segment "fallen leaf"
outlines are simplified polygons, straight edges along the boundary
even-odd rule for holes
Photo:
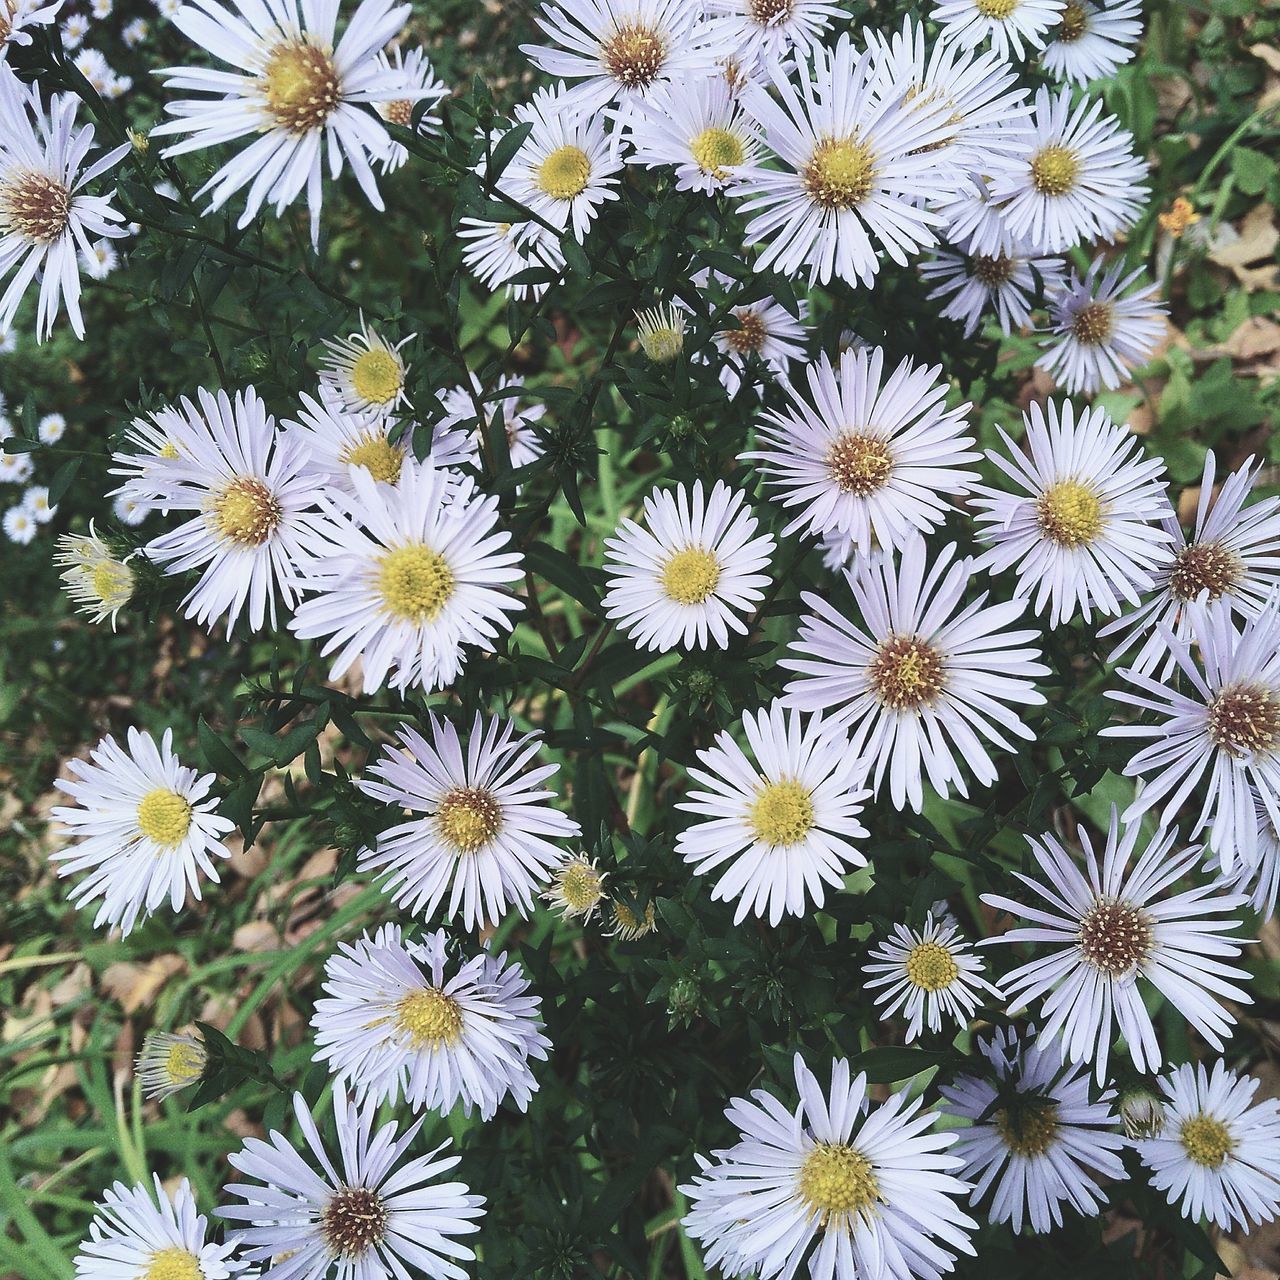
[[[1244,267],[1270,256],[1280,241],[1280,233],[1275,226],[1275,209],[1270,205],[1263,202],[1251,210],[1243,220],[1237,237],[1212,248],[1207,256],[1216,264],[1233,268]]]
[[[101,976],[102,990],[118,1001],[126,1014],[131,1014],[141,1008],[149,1007],[170,977],[185,971],[186,963],[182,956],[170,953],[155,957],[145,963],[118,962],[109,966]]]

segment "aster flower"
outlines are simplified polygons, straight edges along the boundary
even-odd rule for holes
[[[1230,870],[1224,870],[1218,857],[1212,856],[1206,865],[1209,874],[1221,876],[1232,891],[1246,895],[1251,909],[1265,922],[1274,915],[1280,890],[1280,829],[1256,794],[1253,798],[1257,824],[1256,840],[1252,856],[1236,860]]]
[[[804,347],[808,334],[805,323],[808,317],[808,306],[804,300],[797,300],[797,315],[793,314],[770,295],[747,302],[736,302],[730,293],[728,312],[732,323],[713,334],[713,342],[721,358],[719,378],[731,398],[737,394],[749,365],[758,362],[770,374],[786,378],[792,361],[804,358]],[[717,273],[705,271],[694,277],[694,286],[701,292],[706,291],[713,280],[721,288],[728,289],[732,282]],[[698,360],[704,361],[709,358],[701,353]]]
[[[166,730],[159,744],[149,734],[130,727],[124,749],[109,735],[91,751],[89,761],[69,760],[70,780],[58,779],[54,785],[76,804],[53,808],[52,817],[66,826],[79,843],[51,854],[60,878],[88,870],[90,874],[73,887],[68,898],[79,907],[100,901],[93,925],[119,926],[127,937],[140,916],[150,916],[167,899],[173,912],[181,911],[188,889],[198,901],[201,897],[201,876],[220,882],[213,860],[231,857],[222,839],[235,825],[215,812],[217,801],[209,796],[216,777],[182,765],[172,749],[172,730]]]
[[[1280,1211],[1280,1100],[1269,1098],[1253,1103],[1260,1081],[1229,1071],[1221,1060],[1214,1062],[1211,1074],[1203,1064],[1178,1066],[1159,1082],[1165,1098],[1164,1123],[1160,1133],[1136,1144],[1142,1161],[1151,1171],[1151,1183],[1192,1222],[1207,1218],[1224,1232],[1236,1227],[1247,1233],[1251,1226],[1272,1221]]]
[[[1249,863],[1257,862],[1256,800],[1280,829],[1280,610],[1274,597],[1259,615],[1237,629],[1228,611],[1193,605],[1189,638],[1183,642],[1165,628],[1163,636],[1178,669],[1186,677],[1187,693],[1128,667],[1119,671],[1133,690],[1107,690],[1107,696],[1158,716],[1158,723],[1111,726],[1102,735],[1151,740],[1130,760],[1124,774],[1142,779],[1134,801],[1125,812],[1126,823],[1160,806],[1160,825],[1173,825],[1182,806],[1207,777],[1204,803],[1191,835],[1208,830],[1208,843],[1226,873],[1232,871],[1237,855]]]
[[[119,612],[132,598],[135,585],[134,573],[126,561],[116,556],[97,534],[91,521],[88,535],[63,534],[59,537],[54,562],[62,571],[60,575],[64,588],[79,612],[85,614],[95,623],[100,623],[109,617],[114,631]]]
[[[406,723],[398,729],[397,750],[384,753],[357,785],[366,794],[411,814],[409,820],[380,833],[375,848],[360,851],[359,870],[388,875],[383,887],[400,907],[429,920],[448,894],[445,919],[452,919],[461,909],[464,926],[470,930],[486,922],[497,924],[511,905],[527,916],[534,895],[565,857],[554,841],[579,837],[579,824],[546,803],[555,793],[539,785],[558,770],[558,764],[535,764],[541,736],[536,732],[518,735],[513,723],[476,714],[465,756],[456,727],[429,713],[431,742]]]
[[[707,0],[707,12],[728,32],[738,60],[751,66],[784,59],[794,50],[802,53],[820,42],[833,20],[845,19],[850,12],[845,5],[827,0]]]
[[[52,95],[47,115],[38,86],[25,87],[4,62],[0,64],[0,281],[11,276],[0,300],[0,330],[10,330],[28,287],[40,275],[35,333],[38,343],[47,337],[60,310],[64,308],[75,336],[84,339],[78,251],[87,246],[89,237],[111,238],[123,236],[122,215],[109,203],[110,197],[87,194],[86,187],[115,167],[130,148],[127,143],[101,155],[83,169],[94,140],[94,126],[75,127],[78,99],[72,94]],[[1,13],[11,0],[0,0]],[[0,53],[7,43],[0,37]]]
[[[252,632],[277,625],[277,596],[290,608],[299,596],[292,579],[316,546],[322,525],[313,508],[317,492],[306,470],[307,450],[298,438],[276,433],[275,421],[251,386],[230,399],[225,391],[197,390],[198,407],[185,397],[178,408],[154,416],[154,428],[167,442],[161,450],[137,463],[128,455],[114,454],[120,473],[135,475],[132,488],[127,484],[118,491],[146,500],[151,510],[192,512],[192,517],[176,529],[150,540],[144,553],[172,575],[199,569],[202,575],[183,601],[187,616],[208,627],[225,617],[228,635],[245,612]]]
[[[342,943],[326,963],[324,993],[313,1013],[317,1061],[322,1061],[362,1099],[396,1102],[401,1096],[410,1107],[448,1114],[459,1101],[466,1116],[474,1108],[488,1121],[508,1094],[523,1113],[538,1086],[527,1061],[546,1059],[550,1043],[541,1032],[540,1000],[526,994],[529,984],[517,965],[507,965],[507,956],[483,954],[451,964],[443,930],[427,936],[421,943],[405,942],[398,926],[385,925],[372,938],[367,933],[352,944]]]
[[[569,231],[581,243],[604,203],[618,199],[618,177],[624,165],[619,150],[607,132],[602,115],[570,102],[562,84],[558,89],[538,91],[531,102],[515,111],[518,122],[531,124],[532,129],[503,174],[500,185],[505,193],[562,232]]]
[[[404,460],[396,487],[378,483],[363,466],[349,469],[350,494],[334,488],[319,499],[325,519],[314,545],[314,558],[300,566],[293,585],[308,596],[297,608],[289,626],[302,639],[323,639],[322,656],[335,655],[329,678],[336,680],[361,659],[365,692],[374,692],[385,683],[402,690],[416,684],[429,691],[450,685],[461,673],[465,648],[488,650],[525,606],[500,588],[520,577],[520,554],[505,550],[511,535],[497,529],[498,498],[479,495],[471,481],[463,481],[453,472]]]
[[[326,339],[320,372],[321,389],[329,392],[345,410],[352,413],[373,412],[390,414],[409,404],[406,389],[408,368],[399,350],[417,335],[412,333],[393,346],[361,317],[361,329],[344,338]]]
[[[867,857],[852,842],[870,836],[856,818],[868,793],[862,785],[864,769],[843,732],[824,725],[820,715],[806,719],[775,701],[769,708],[743,714],[742,724],[751,752],[750,758],[727,730],[718,734],[714,745],[698,752],[699,767],[690,767],[691,789],[676,807],[698,818],[678,836],[676,850],[698,875],[722,871],[711,893],[712,900],[737,900],[735,926],[752,913],[776,926],[785,914],[801,915],[823,906],[826,886],[841,889],[845,872],[867,864]]]
[[[977,1226],[956,1204],[967,1187],[952,1174],[960,1162],[945,1151],[957,1140],[954,1133],[930,1133],[936,1117],[905,1089],[870,1109],[865,1074],[852,1078],[847,1060],[833,1062],[830,1089],[825,1091],[797,1053],[793,1064],[800,1103],[793,1112],[764,1090],[731,1101],[725,1117],[741,1134],[736,1145],[699,1159],[700,1175],[681,1189],[693,1205],[682,1225],[705,1249],[705,1262],[730,1276],[793,1277],[805,1264],[812,1280],[845,1280],[864,1275],[890,1280],[934,1280],[952,1269],[957,1251],[973,1254],[968,1233]]]
[[[19,503],[6,509],[3,518],[3,529],[6,536],[11,542],[20,545],[29,545],[34,539],[40,527],[33,514],[25,504]]]
[[[294,1108],[311,1160],[275,1130],[265,1140],[250,1137],[227,1161],[249,1181],[229,1184],[223,1190],[247,1202],[220,1207],[218,1214],[232,1222],[246,1263],[262,1263],[261,1280],[324,1280],[337,1264],[337,1275],[370,1280],[404,1279],[410,1267],[435,1280],[467,1280],[460,1262],[473,1261],[475,1253],[458,1239],[477,1231],[485,1200],[458,1181],[438,1181],[458,1164],[458,1156],[440,1157],[441,1146],[422,1158],[404,1159],[423,1121],[419,1119],[401,1135],[396,1121],[374,1129],[376,1106],[370,1101],[357,1110],[339,1085],[333,1091],[339,1158],[331,1159],[302,1094],[294,1094]]]
[[[544,4],[535,19],[551,45],[521,45],[521,50],[537,68],[572,85],[565,99],[576,110],[590,116],[615,101],[628,110],[648,98],[659,86],[715,77],[718,62],[733,50],[732,39],[722,26],[705,22],[698,7],[681,0],[629,0],[621,6],[606,0],[558,0]]]
[[[398,76],[407,89],[406,97],[375,102],[375,110],[383,120],[406,129],[411,128],[414,110],[418,103],[425,102],[429,104],[420,119],[416,130],[418,134],[438,134],[441,117],[437,110],[439,104],[450,92],[449,87],[436,77],[427,53],[421,48],[414,48],[406,55],[399,47],[390,52],[379,52],[376,59],[378,71]],[[402,167],[410,153],[403,144],[391,140],[383,165],[386,173]]]
[[[955,1152],[964,1162],[962,1176],[973,1183],[972,1202],[976,1204],[991,1192],[989,1216],[993,1223],[1009,1222],[1017,1233],[1027,1221],[1036,1232],[1047,1232],[1063,1224],[1063,1204],[1086,1216],[1098,1216],[1107,1200],[1099,1179],[1116,1180],[1126,1176],[1119,1152],[1126,1145],[1111,1106],[1116,1094],[1110,1089],[1091,1102],[1087,1071],[1064,1066],[1058,1045],[1037,1037],[1033,1026],[1022,1032],[1003,1027],[977,1045],[985,1070],[981,1075],[963,1076],[940,1090],[946,1102],[944,1114],[971,1121],[971,1127],[960,1130]]]
[[[941,366],[926,367],[904,358],[886,380],[882,348],[846,350],[835,368],[825,354],[807,370],[809,401],[790,384],[785,387],[791,405],[784,411],[767,410],[757,431],[757,448],[741,455],[741,460],[758,460],[775,499],[788,508],[801,508],[783,533],[850,534],[857,549],[900,548],[915,531],[928,532],[941,523],[948,509],[947,496],[966,492],[979,476],[961,465],[976,460],[965,417],[970,405],[945,408],[948,385],[940,378]]]
[[[940,796],[968,793],[958,756],[982,785],[991,785],[998,775],[987,744],[1013,751],[1011,739],[1032,740],[1034,735],[1017,716],[1015,707],[1042,705],[1045,700],[1033,683],[1050,670],[1040,662],[1034,630],[1009,630],[1026,609],[1024,600],[989,603],[986,592],[966,606],[962,597],[974,570],[971,558],[957,558],[955,545],[944,546],[930,563],[922,538],[914,534],[905,544],[899,562],[885,552],[872,557],[857,572],[845,571],[863,626],[856,625],[819,594],[805,593],[802,598],[810,613],[802,617],[798,636],[778,665],[798,675],[785,688],[784,703],[802,710],[822,710],[852,731],[851,754],[867,761],[877,793],[887,776],[892,805],[922,810],[924,778]]]
[[[190,1184],[184,1177],[171,1195],[165,1190],[158,1175],[153,1175],[154,1192],[144,1181],[130,1187],[119,1181],[106,1190],[75,1258],[76,1280],[225,1280],[244,1266],[233,1257],[236,1241],[219,1244],[207,1239],[207,1219],[198,1213]]]
[[[708,496],[698,480],[691,490],[683,484],[672,490],[656,490],[644,500],[644,526],[625,518],[612,538],[606,540],[609,587],[603,602],[606,615],[617,622],[639,647],[663,651],[679,646],[690,648],[727,648],[731,631],[744,636],[749,628],[741,617],[760,603],[771,580],[767,571],[775,543],[770,534],[757,534],[758,521],[751,515],[743,494],[718,480]]]
[[[675,304],[666,302],[636,313],[637,339],[645,355],[652,361],[659,364],[669,363],[677,358],[683,350],[686,325],[684,314]]]
[[[585,924],[605,902],[605,886],[608,876],[599,869],[597,860],[583,855],[577,855],[568,858],[555,869],[549,888],[540,895],[564,920],[575,920]]]
[[[870,962],[864,966],[867,990],[877,991],[873,1001],[884,1020],[902,1011],[909,1020],[906,1041],[915,1040],[926,1026],[934,1034],[942,1029],[943,1015],[963,1028],[986,995],[1002,1005],[1004,999],[999,989],[982,977],[985,967],[955,923],[939,919],[930,911],[921,930],[913,930],[900,923],[870,954]]]
[[[8,453],[0,452],[0,483],[21,484],[33,474],[34,466],[29,453]],[[12,430],[0,436],[0,440],[8,438],[12,435]]]
[[[606,935],[627,942],[636,941],[655,932],[657,928],[655,905],[651,899],[647,904],[642,915],[638,915],[632,908],[622,901],[614,899],[610,904],[610,928]]]
[[[1049,300],[1051,336],[1040,343],[1045,352],[1035,362],[1070,393],[1092,394],[1103,388],[1113,389],[1121,385],[1128,373],[1151,359],[1165,331],[1165,304],[1156,300],[1157,286],[1149,284],[1135,289],[1131,286],[1144,277],[1141,268],[1124,276],[1123,263],[1114,263],[1103,272],[1104,260],[1096,259],[1082,279],[1073,271],[1065,287]]]
[[[1011,232],[1044,253],[1063,251],[1086,239],[1110,240],[1134,224],[1142,211],[1147,165],[1134,156],[1132,135],[1111,115],[1104,115],[1102,99],[1084,99],[1075,105],[1071,88],[1065,86],[1055,95],[1045,88],[1037,90],[1032,120],[1033,135],[1023,160],[1012,168],[992,175],[991,196],[1003,205],[1003,217]]]
[[[452,450],[474,462],[479,454],[482,433],[488,434],[495,413],[500,413],[512,469],[528,465],[544,454],[545,448],[535,426],[545,417],[546,405],[539,403],[526,403],[523,392],[524,377],[502,375],[484,400],[480,399],[484,389],[479,376],[470,372],[470,387],[459,385],[449,389],[440,396],[444,413],[436,425],[437,437],[446,434],[457,441]],[[477,402],[484,421],[477,419]]]
[[[1161,523],[1176,551],[1157,568],[1150,593],[1141,606],[1101,629],[1099,636],[1121,636],[1107,662],[1115,662],[1134,645],[1142,642],[1131,664],[1135,671],[1148,676],[1160,665],[1162,678],[1168,679],[1174,664],[1163,636],[1166,629],[1184,643],[1190,637],[1189,603],[1199,600],[1228,609],[1241,620],[1261,615],[1271,595],[1280,589],[1280,496],[1248,503],[1262,466],[1251,457],[1225,479],[1215,497],[1216,458],[1211,450],[1206,453],[1193,530],[1188,537],[1171,507]]]
[[[746,166],[733,189],[749,219],[746,241],[764,246],[754,267],[794,275],[807,267],[810,283],[826,283],[835,276],[851,284],[872,284],[879,269],[878,248],[899,265],[906,265],[909,254],[933,243],[941,219],[921,206],[962,180],[941,146],[955,134],[948,107],[938,98],[921,104],[907,98],[908,84],[892,95],[876,75],[876,50],[856,54],[848,36],[843,34],[832,51],[816,45],[797,65],[797,81],[776,63],[767,70],[776,98],[764,85],[749,83],[741,90],[744,109],[760,124],[767,145],[777,156],[777,167]]]
[[[45,486],[29,486],[24,492],[22,498],[22,504],[31,514],[38,524],[48,524],[56,514],[58,508],[49,502],[49,489]]]
[[[335,45],[337,5],[299,7],[296,0],[277,0],[270,6],[235,0],[231,9],[213,0],[184,5],[173,14],[173,23],[194,44],[233,68],[175,67],[163,70],[166,89],[205,95],[168,102],[166,109],[173,118],[152,129],[152,136],[186,135],[163,152],[170,157],[245,138],[254,139],[216,172],[196,196],[210,195],[210,211],[217,210],[245,187],[249,188],[237,226],[246,228],[268,202],[278,216],[306,190],[313,247],[318,245],[325,158],[332,178],[337,179],[345,160],[373,208],[384,209],[370,162],[389,158],[391,140],[383,124],[362,107],[431,97],[431,90],[410,85],[400,71],[378,60],[378,54],[403,27],[411,6],[395,6],[391,0],[361,0]]]
[[[756,164],[761,156],[757,127],[744,114],[739,100],[722,77],[681,82],[656,89],[645,102],[626,116],[625,138],[633,150],[627,161],[651,169],[674,168],[677,189],[714,193],[728,187],[741,167]]]
[[[1239,958],[1242,942],[1227,933],[1241,921],[1222,918],[1243,908],[1246,899],[1211,882],[1171,895],[1167,891],[1196,865],[1202,850],[1194,845],[1175,852],[1177,829],[1161,829],[1138,854],[1141,824],[1120,825],[1114,805],[1101,859],[1083,825],[1077,830],[1085,856],[1084,870],[1051,833],[1027,840],[1045,883],[1016,871],[1014,875],[1045,904],[1028,907],[1001,894],[982,894],[982,902],[1032,922],[986,942],[1038,944],[1041,956],[1006,975],[1001,985],[1014,1008],[1042,1000],[1042,1040],[1062,1039],[1064,1056],[1074,1063],[1094,1063],[1099,1084],[1106,1080],[1111,1042],[1119,1031],[1139,1071],[1154,1071],[1162,1064],[1161,1050],[1144,997],[1152,987],[1219,1051],[1234,1022],[1221,1000],[1251,1001],[1237,982],[1248,974],[1228,962]]]
[[[931,300],[950,299],[940,313],[945,318],[956,320],[963,324],[966,338],[974,337],[985,319],[994,315],[1006,335],[1029,324],[1037,293],[1043,290],[1047,294],[1060,286],[1064,271],[1063,259],[1020,253],[990,255],[972,252],[968,245],[960,244],[956,252],[942,251],[920,265],[921,278],[936,284],[927,296]]]
[[[154,1030],[146,1032],[142,1048],[136,1057],[135,1070],[145,1098],[161,1101],[196,1083],[204,1072],[208,1057],[203,1039],[195,1034],[176,1034]]]
[[[1118,67],[1132,60],[1142,33],[1141,0],[1107,0],[1101,5],[1088,0],[1067,0],[1058,24],[1040,59],[1044,68],[1056,77],[1079,85],[1113,76]]]
[[[37,432],[40,442],[47,445],[57,444],[66,434],[67,424],[65,416],[60,413],[50,413],[41,417],[38,424]]]
[[[976,486],[971,501],[981,537],[991,545],[977,560],[977,567],[999,574],[1015,568],[1019,596],[1033,597],[1036,612],[1049,612],[1049,624],[1056,629],[1080,614],[1089,622],[1094,608],[1104,615],[1119,615],[1125,602],[1134,607],[1153,585],[1155,572],[1168,556],[1169,534],[1155,522],[1169,511],[1163,461],[1144,457],[1141,441],[1100,408],[1076,411],[1069,400],[1060,406],[1049,403],[1047,413],[1035,402],[1024,415],[1025,448],[1020,449],[1002,428],[997,428],[1007,453],[987,450],[987,456],[1020,490],[1012,494],[983,485]]]
[[[31,44],[31,35],[27,28],[54,23],[64,0],[58,0],[46,5],[41,5],[38,0],[0,0],[0,62],[6,61],[10,46]]]
[[[996,259],[1036,253],[1035,247],[1013,235],[1004,216],[1004,207],[993,198],[990,180],[973,172],[967,185],[958,191],[946,193],[930,205],[944,221],[946,228],[943,238],[952,245],[963,246],[969,255],[981,255]]]
[[[508,295],[518,301],[535,301],[541,298],[550,286],[549,282],[529,284],[513,283],[514,279],[530,269],[544,268],[557,273],[564,268],[563,254],[558,242],[546,229],[535,223],[498,223],[467,217],[459,219],[458,237],[464,242],[463,265],[490,291],[503,286]]]
[[[940,25],[945,36],[955,40],[963,47],[972,48],[990,39],[992,48],[1000,58],[1023,60],[1031,50],[1043,49],[1048,30],[1060,19],[1064,9],[1064,0],[937,0],[930,16]]]

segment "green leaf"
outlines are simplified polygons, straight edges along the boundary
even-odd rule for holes
[[[1232,172],[1241,191],[1250,196],[1260,195],[1265,191],[1280,167],[1274,159],[1262,152],[1247,147],[1237,146],[1232,152],[1230,161]]]

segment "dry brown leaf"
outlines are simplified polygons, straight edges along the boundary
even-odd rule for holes
[[[1242,323],[1220,347],[1223,352],[1239,360],[1252,360],[1260,356],[1280,351],[1280,324],[1261,316],[1254,316]]]
[[[1238,238],[1212,248],[1207,256],[1216,264],[1233,268],[1246,267],[1271,255],[1280,241],[1280,233],[1275,226],[1275,210],[1270,204],[1262,203],[1251,210],[1242,221]]]
[[[1280,73],[1280,48],[1260,43],[1248,47],[1248,52],[1261,60],[1272,70]]]
[[[265,952],[281,949],[282,941],[276,926],[267,921],[250,921],[237,928],[233,936],[233,946],[235,950],[243,952]]]
[[[126,1014],[131,1014],[141,1008],[149,1007],[170,977],[185,971],[186,963],[182,956],[171,953],[154,957],[145,963],[117,962],[106,969],[101,978],[102,989],[109,995],[118,1000]]]

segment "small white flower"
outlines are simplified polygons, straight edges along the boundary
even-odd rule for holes
[[[60,413],[52,413],[42,417],[38,424],[38,437],[42,444],[51,445],[58,443],[64,437],[67,427],[66,418]]]
[[[22,498],[22,504],[31,514],[38,524],[48,523],[56,515],[57,507],[50,504],[48,487],[42,486],[31,486],[24,491]]]
[[[685,312],[672,303],[664,303],[636,313],[637,339],[645,355],[656,364],[669,363],[677,359],[683,350],[686,325]]]
[[[497,924],[511,905],[527,916],[533,907],[533,896],[565,857],[554,841],[579,837],[579,824],[546,803],[556,793],[538,786],[560,768],[555,763],[530,766],[538,754],[540,734],[517,735],[514,723],[476,714],[465,755],[457,729],[429,712],[430,742],[409,725],[400,725],[396,751],[386,751],[357,785],[363,792],[412,816],[378,836],[376,847],[359,853],[358,869],[389,876],[382,887],[400,907],[429,920],[449,894],[444,918],[451,919],[459,912],[468,931],[486,922]]]
[[[383,120],[406,129],[411,127],[415,108],[421,101],[429,104],[418,122],[417,133],[426,135],[438,133],[441,117],[437,109],[440,102],[450,94],[450,88],[436,77],[427,53],[422,48],[414,48],[406,56],[398,46],[392,53],[380,52],[376,60],[379,72],[389,72],[399,77],[407,91],[404,97],[376,102],[375,109]],[[391,141],[383,166],[388,173],[402,166],[409,157],[408,149],[402,143]]]
[[[360,330],[344,338],[325,339],[320,372],[321,389],[330,392],[347,411],[355,413],[371,411],[389,414],[409,404],[406,388],[408,368],[399,350],[418,335],[412,333],[393,346],[362,318]]]
[[[956,252],[941,251],[920,265],[921,277],[936,284],[928,295],[929,300],[949,299],[940,315],[963,323],[966,339],[974,336],[986,318],[995,315],[1005,336],[1029,324],[1037,293],[1047,296],[1062,286],[1065,269],[1063,259],[1021,252],[986,254],[975,252],[970,244],[961,241]]]
[[[172,730],[166,730],[159,745],[150,735],[131,727],[124,750],[108,735],[91,751],[89,762],[70,760],[71,780],[57,780],[54,785],[74,801],[76,807],[54,807],[51,815],[80,839],[76,846],[51,853],[60,877],[87,870],[91,873],[70,891],[70,900],[80,906],[102,900],[93,925],[118,925],[127,936],[140,916],[150,916],[167,899],[173,912],[181,911],[188,889],[198,901],[201,897],[201,874],[218,884],[219,877],[213,860],[231,856],[222,839],[235,825],[215,812],[217,800],[208,797],[216,777],[182,765],[172,750]]]
[[[802,52],[818,43],[833,21],[848,18],[849,10],[845,4],[826,0],[707,0],[707,12],[729,31],[738,61],[748,66],[785,59],[794,50]]]
[[[26,505],[20,503],[6,509],[3,518],[3,529],[6,536],[11,542],[20,545],[28,545],[33,541],[38,531],[38,524],[34,516]]]
[[[104,279],[119,266],[119,255],[108,240],[99,240],[90,244],[88,250],[81,249],[80,258],[83,273],[93,279],[97,280]]]
[[[70,51],[77,50],[91,29],[91,24],[87,16],[79,13],[72,13],[61,24],[61,31],[64,48]]]
[[[112,504],[113,516],[124,524],[131,527],[141,524],[151,512],[151,507],[147,503],[123,493],[114,498]]]
[[[54,562],[62,571],[60,575],[65,589],[78,610],[98,624],[109,617],[114,631],[119,611],[132,599],[135,583],[134,573],[127,563],[115,556],[97,535],[91,522],[89,535],[64,534],[59,537]]]
[[[563,253],[557,240],[543,227],[535,223],[495,223],[464,216],[459,223],[458,237],[464,242],[463,265],[490,290],[503,286],[510,297],[522,302],[539,300],[550,286],[550,282],[526,284],[512,283],[514,278],[529,270],[544,269],[556,274],[564,269]]]
[[[126,45],[131,48],[136,47],[147,39],[149,32],[149,23],[143,18],[139,17],[130,21],[122,28],[121,35]]]
[[[1003,59],[1024,60],[1032,50],[1043,49],[1048,31],[1062,16],[1065,0],[937,0],[930,15],[942,28],[945,36],[957,40],[963,47],[972,48],[989,39],[993,50]]]
[[[692,786],[677,807],[700,818],[678,836],[676,850],[698,875],[721,871],[712,891],[712,900],[738,900],[735,925],[752,913],[776,926],[785,914],[801,915],[823,906],[826,886],[841,889],[846,871],[866,865],[867,856],[850,841],[866,839],[869,833],[856,819],[869,792],[862,786],[864,767],[849,747],[846,733],[823,724],[820,715],[806,719],[775,701],[769,708],[743,714],[742,723],[751,752],[750,758],[726,730],[717,735],[714,745],[698,752],[699,767],[689,767]]]
[[[1207,1218],[1225,1233],[1235,1227],[1247,1234],[1251,1226],[1272,1221],[1280,1211],[1280,1101],[1272,1097],[1253,1103],[1259,1080],[1231,1072],[1220,1059],[1209,1073],[1203,1064],[1182,1064],[1159,1082],[1166,1099],[1162,1132],[1136,1144],[1142,1161],[1151,1171],[1151,1184],[1194,1223]]]
[[[698,480],[690,491],[686,485],[652,492],[644,501],[644,526],[625,518],[612,538],[606,540],[609,588],[604,598],[605,613],[642,648],[664,651],[674,648],[728,648],[731,632],[744,636],[749,629],[742,616],[759,604],[772,580],[767,571],[775,543],[770,534],[757,534],[758,522],[750,513],[743,494],[718,481],[708,496]]]
[[[135,1060],[135,1071],[145,1097],[154,1100],[163,1100],[192,1085],[202,1076],[209,1057],[202,1038],[193,1034],[175,1034],[153,1030],[146,1033],[143,1045]]]
[[[786,379],[792,362],[804,357],[808,331],[805,326],[808,315],[807,302],[798,298],[796,316],[770,295],[745,302],[735,299],[743,290],[726,277],[705,269],[694,276],[693,284],[701,294],[710,291],[728,298],[728,324],[713,334],[713,342],[721,357],[719,380],[730,396],[736,396],[749,367],[757,363],[771,375]],[[699,353],[698,359],[705,362],[710,358],[706,353]]]
[[[550,886],[540,895],[564,920],[575,920],[584,924],[600,909],[605,900],[605,885],[609,875],[599,869],[597,861],[584,855],[578,855],[567,858],[555,869]]]
[[[1044,68],[1057,77],[1079,85],[1113,76],[1120,66],[1132,60],[1142,33],[1141,0],[1106,0],[1101,5],[1088,0],[1067,0],[1051,39],[1044,49],[1041,61]]]
[[[522,377],[501,375],[486,400],[480,398],[483,386],[478,376],[470,372],[470,388],[459,384],[440,395],[444,414],[435,425],[433,452],[438,449],[462,462],[475,462],[481,452],[481,437],[489,435],[495,415],[501,416],[511,468],[519,468],[528,465],[544,454],[545,448],[534,426],[545,417],[546,405],[526,403],[521,393],[525,383]],[[477,404],[482,420],[477,416]]]

